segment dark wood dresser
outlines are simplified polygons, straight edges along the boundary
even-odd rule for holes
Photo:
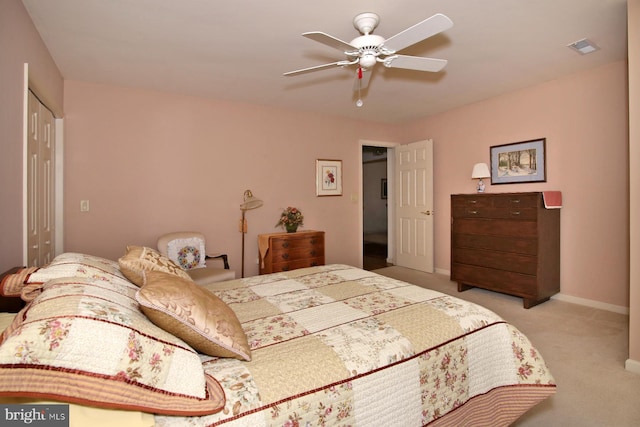
[[[524,308],[529,308],[547,300],[560,291],[560,209],[546,209],[541,191],[524,193],[464,194],[451,196],[451,280],[458,282],[458,292],[477,287],[522,297]]]
[[[260,263],[259,274],[265,274],[286,271],[325,264],[324,251],[324,231],[300,231],[293,233],[284,233],[262,234],[258,236],[260,259]]]

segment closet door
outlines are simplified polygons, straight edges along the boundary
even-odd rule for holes
[[[50,262],[53,257],[54,249],[53,239],[54,235],[54,148],[53,115],[37,98],[33,93],[29,91],[28,112],[27,160],[27,251],[28,266],[42,266]]]

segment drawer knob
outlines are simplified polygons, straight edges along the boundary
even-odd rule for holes
[[[511,215],[515,216],[519,216],[520,215],[520,211],[513,211],[512,210]]]
[[[282,258],[286,260],[289,258],[289,254],[288,253],[284,253],[283,255],[282,253]]]
[[[315,257],[316,255],[316,251],[314,250],[313,249],[310,253],[311,256]]]
[[[311,239],[310,242],[311,245],[316,244],[316,240],[315,239]]]
[[[288,248],[290,245],[288,241],[287,241],[283,243],[282,247],[284,248]]]

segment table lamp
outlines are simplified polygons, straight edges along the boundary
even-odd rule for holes
[[[485,190],[485,186],[482,180],[484,178],[490,178],[490,172],[487,163],[478,163],[474,165],[472,173],[472,179],[479,179],[477,187],[477,192],[482,194]]]

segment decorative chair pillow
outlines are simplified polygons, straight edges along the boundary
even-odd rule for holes
[[[202,268],[206,267],[205,260],[206,255],[205,250],[205,244],[204,240],[197,238],[190,238],[186,239],[175,239],[169,242],[167,246],[167,253],[169,258],[185,270],[196,268]]]
[[[211,292],[189,280],[185,280],[167,273],[152,271],[147,274],[147,282],[136,294],[136,298],[147,317],[158,326],[179,337],[201,353],[221,357],[232,357],[251,361],[250,347],[243,329],[237,317],[231,308],[219,298]]]
[[[190,280],[190,276],[173,261],[159,252],[151,248],[138,246],[127,246],[127,251],[125,255],[118,260],[119,265],[122,272],[130,281],[140,287],[146,283],[146,273],[152,271],[162,271],[185,279]]]

